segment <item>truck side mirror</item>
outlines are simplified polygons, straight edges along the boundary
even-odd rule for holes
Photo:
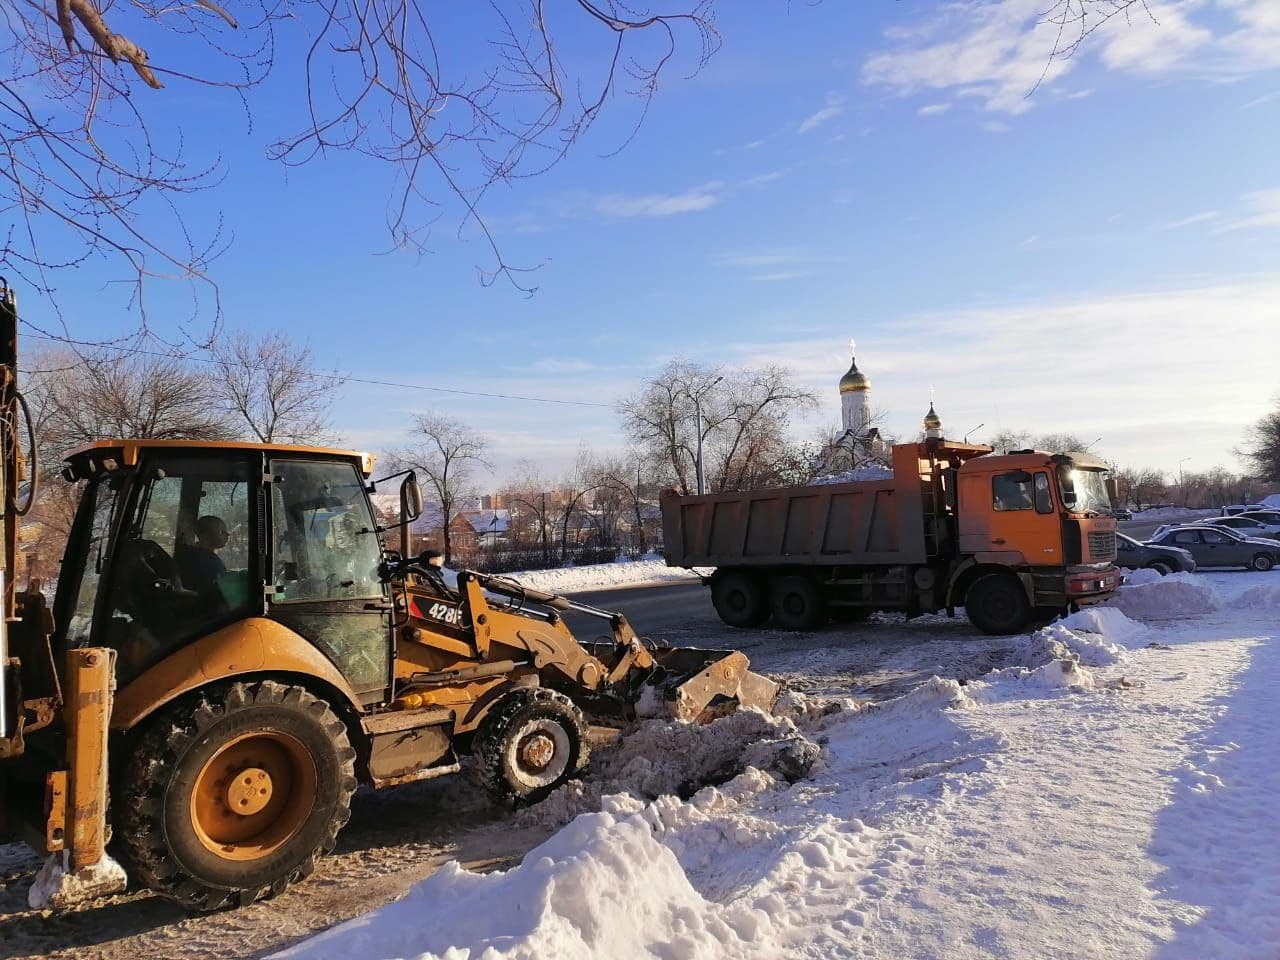
[[[408,522],[416,519],[423,513],[423,495],[415,473],[410,471],[402,482],[400,494],[402,522]]]
[[[1117,480],[1113,477],[1106,477],[1104,480],[1104,485],[1110,501],[1113,505],[1118,504],[1119,501]]]

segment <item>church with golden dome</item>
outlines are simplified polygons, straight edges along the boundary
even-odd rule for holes
[[[888,466],[890,443],[872,422],[880,418],[871,406],[871,379],[858,367],[855,342],[850,341],[851,360],[849,368],[839,380],[839,392],[841,407],[841,432],[825,445],[815,464],[815,472],[820,475],[846,472],[876,465]],[[927,438],[943,438],[943,425],[931,399],[928,410],[922,421],[922,437]]]

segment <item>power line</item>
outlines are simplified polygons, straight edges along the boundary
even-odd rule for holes
[[[334,373],[312,372],[310,376],[342,383],[353,383],[474,397],[613,409],[612,404],[587,401],[515,395],[413,384],[369,378],[363,378]],[[113,350],[126,355],[146,356],[172,360],[180,359],[218,366],[227,365],[240,367],[244,369],[254,369],[250,364],[196,356],[181,357],[166,353],[139,348],[109,345],[58,337],[40,333],[27,333],[28,338],[93,348]],[[73,366],[42,370],[23,370],[28,374],[42,374],[63,372],[77,368]]]

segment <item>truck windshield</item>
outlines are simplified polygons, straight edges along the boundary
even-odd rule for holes
[[[1079,469],[1068,464],[1061,464],[1058,468],[1058,476],[1063,502],[1070,513],[1103,514],[1110,512],[1111,504],[1104,482],[1103,471]]]

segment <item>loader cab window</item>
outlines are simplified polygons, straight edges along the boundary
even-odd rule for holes
[[[81,573],[72,608],[66,616],[66,643],[73,647],[89,643],[93,624],[93,616],[107,558],[111,525],[119,497],[120,481],[103,478],[91,482],[84,491],[76,524],[77,531],[84,530],[85,541],[83,547]],[[64,570],[64,577],[69,587],[74,583],[74,574]]]
[[[120,677],[126,681],[184,644],[258,610],[253,584],[255,548],[253,473],[249,458],[150,457],[142,462],[113,556],[106,643],[118,651]]]
[[[273,551],[272,562],[277,601],[311,601],[382,597],[383,591],[379,570],[381,551],[376,528],[365,492],[363,479],[352,463],[335,462],[272,461],[271,470],[277,481],[272,483]]]

